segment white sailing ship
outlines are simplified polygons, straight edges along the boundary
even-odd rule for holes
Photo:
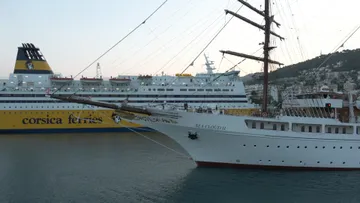
[[[265,31],[264,58],[255,57],[225,50],[223,53],[235,55],[264,62],[264,89],[262,111],[261,115],[245,116],[224,115],[220,112],[189,112],[187,108],[174,110],[166,110],[145,107],[140,109],[125,105],[110,108],[116,109],[117,114],[128,121],[148,126],[168,136],[174,140],[186,150],[192,158],[199,166],[204,165],[251,167],[270,168],[332,169],[360,169],[360,124],[356,122],[356,117],[359,113],[359,106],[354,93],[340,95],[324,91],[305,95],[298,95],[295,102],[285,104],[280,112],[271,112],[267,107],[268,63],[280,64],[275,61],[269,60],[269,51],[274,47],[269,47],[270,34],[280,38],[280,36],[270,31],[270,24],[275,22],[273,17],[269,15],[269,0],[265,0],[265,12],[259,11],[247,3],[240,0],[243,4],[265,17],[265,26],[260,26],[253,22],[249,23]],[[226,12],[244,20],[244,17],[230,11]],[[94,103],[94,105],[105,106],[105,103]],[[66,100],[73,100],[70,98],[62,98],[54,96],[56,98]],[[245,18],[246,22],[251,21]]]

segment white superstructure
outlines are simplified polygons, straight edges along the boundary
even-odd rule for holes
[[[67,95],[76,94],[80,96],[90,97],[94,100],[104,101],[119,104],[128,97],[129,103],[136,106],[143,106],[149,104],[153,105],[167,103],[182,106],[186,103],[193,108],[213,106],[223,109],[254,108],[254,105],[249,103],[245,91],[243,82],[238,78],[239,71],[232,71],[224,73],[213,73],[212,62],[207,59],[206,65],[207,69],[207,73],[199,73],[194,76],[187,74],[176,74],[176,76],[165,75],[157,76],[146,75],[132,76],[118,76],[107,79],[99,77],[83,77],[78,80],[76,80],[71,77],[63,77],[58,74],[52,74],[52,71],[45,74],[40,74],[33,70],[28,70],[24,73],[19,73],[15,72],[11,74],[8,80],[1,80],[0,85],[0,109],[7,109],[22,108],[23,110],[37,108],[59,109],[64,110],[77,108],[82,105],[76,105],[67,103],[63,103],[45,96],[54,92],[59,95]],[[19,50],[26,50],[23,46]]]

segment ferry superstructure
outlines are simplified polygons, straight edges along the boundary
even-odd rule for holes
[[[65,132],[98,132],[127,131],[132,128],[139,130],[148,130],[147,126],[142,126],[126,122],[115,116],[113,110],[91,106],[60,101],[46,96],[54,92],[58,95],[70,95],[75,94],[95,100],[117,104],[125,101],[130,104],[136,106],[152,105],[161,107],[164,103],[176,105],[187,105],[191,108],[208,107],[217,108],[230,112],[243,112],[248,113],[256,108],[248,102],[243,83],[239,78],[239,71],[233,71],[222,73],[213,73],[213,63],[206,58],[207,73],[199,73],[194,76],[187,74],[178,74],[174,76],[163,75],[157,76],[146,75],[130,76],[119,76],[106,79],[100,76],[94,77],[82,77],[78,80],[71,77],[64,77],[53,72],[40,50],[31,43],[24,43],[18,49],[14,71],[9,78],[0,81],[0,114],[2,122],[0,122],[0,133]]]

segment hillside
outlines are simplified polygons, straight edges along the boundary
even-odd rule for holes
[[[358,71],[360,74],[360,49],[353,50],[345,50],[341,52],[337,52],[333,54],[329,60],[322,64],[330,55],[322,55],[312,59],[302,62],[281,68],[269,73],[269,79],[270,83],[275,84],[281,85],[288,86],[295,84],[301,84],[305,86],[309,86],[314,85],[321,83],[326,84],[339,84],[339,90],[346,81],[351,81],[356,83],[358,80]],[[244,81],[246,85],[253,84],[262,83],[261,72],[250,77],[252,79],[248,79]],[[244,77],[249,78],[249,75]]]

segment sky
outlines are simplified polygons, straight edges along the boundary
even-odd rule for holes
[[[137,26],[165,0],[63,0],[59,1],[37,0],[0,0],[0,77],[7,77],[13,70],[18,46],[22,43],[31,43],[40,48],[45,57],[55,73],[60,73],[66,76],[74,75],[93,77],[96,73],[96,63],[81,73],[79,73]],[[215,63],[217,73],[227,70],[243,59],[228,55],[223,56],[218,50],[230,50],[250,54],[261,48],[259,43],[263,42],[264,36],[262,31],[240,20],[225,14],[224,9],[228,9],[236,12],[242,5],[236,0],[169,0],[150,19],[132,34],[99,60],[103,77],[122,75],[157,74],[173,74],[181,72],[188,66],[221,28],[231,19],[231,21],[205,51]],[[272,36],[272,42],[278,48],[271,52],[271,58],[287,65],[297,63],[324,54],[330,53],[360,24],[359,1],[351,0],[272,0],[271,9],[276,21],[281,23],[280,28],[273,27],[273,31],[284,37],[286,41],[281,41]],[[247,60],[235,68],[241,71],[241,76],[262,70],[262,63]],[[264,23],[263,18],[246,7],[242,7],[238,13],[260,24]],[[360,48],[360,31],[359,31],[339,50]],[[198,72],[204,72],[204,58],[202,54],[186,72],[194,74]],[[251,5],[259,9],[263,9],[264,0],[250,0]],[[262,51],[258,51],[255,55],[261,56]],[[274,70],[279,67],[275,66],[270,69]]]

